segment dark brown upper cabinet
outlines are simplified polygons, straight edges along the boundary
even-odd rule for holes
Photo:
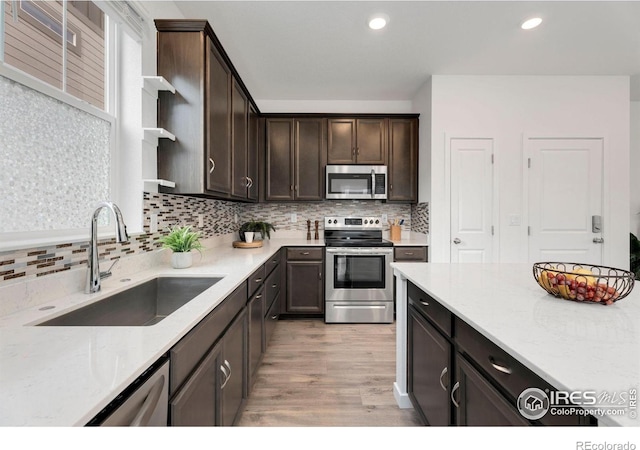
[[[176,137],[175,141],[160,140],[158,152],[158,178],[170,180],[176,183],[175,188],[159,186],[161,192],[256,202],[259,183],[257,165],[258,137],[257,121],[258,109],[226,53],[206,20],[155,20],[158,33],[157,74],[167,79],[176,89],[176,95],[160,95],[158,103],[158,126],[171,130]]]
[[[387,126],[385,118],[330,118],[328,122],[328,149],[327,164],[359,164],[384,165],[387,161],[387,145],[386,132]]]
[[[324,198],[324,171],[326,164],[326,118],[300,118],[266,117],[265,192],[265,201],[318,201]]]
[[[418,119],[414,118],[390,118],[388,122],[389,159],[388,170],[388,201],[409,202],[417,202],[418,178]]]

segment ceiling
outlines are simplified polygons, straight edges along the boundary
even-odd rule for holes
[[[399,101],[411,100],[420,86],[432,75],[632,75],[632,99],[640,101],[640,1],[547,1],[535,2],[513,1],[281,1],[177,1],[176,5],[186,18],[207,18],[255,100],[344,100]],[[370,30],[365,23],[369,15],[380,12],[390,17],[389,25],[381,31]],[[536,15],[545,19],[539,28],[529,31],[520,30],[521,21]]]

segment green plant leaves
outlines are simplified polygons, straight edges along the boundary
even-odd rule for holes
[[[191,226],[185,226],[183,227],[176,227],[172,228],[167,236],[163,236],[158,242],[162,243],[163,248],[168,248],[175,252],[188,252],[192,250],[196,250],[200,251],[204,248],[200,242],[200,232],[191,231]]]

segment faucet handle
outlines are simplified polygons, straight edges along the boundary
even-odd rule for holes
[[[118,258],[114,260],[114,261],[111,265],[107,271],[101,272],[100,273],[100,278],[103,279],[110,277],[112,274],[112,272],[111,272],[114,266],[118,263],[120,258]]]

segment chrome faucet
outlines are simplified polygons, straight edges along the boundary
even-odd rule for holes
[[[125,242],[129,239],[124,221],[120,210],[114,203],[108,202],[100,202],[97,207],[92,216],[91,237],[89,252],[87,280],[86,284],[85,293],[89,294],[100,291],[100,280],[106,276],[101,273],[99,267],[99,261],[97,243],[97,220],[100,213],[103,208],[109,209],[113,214],[115,218],[115,222],[116,242],[120,243]],[[107,273],[110,274],[110,268]]]

